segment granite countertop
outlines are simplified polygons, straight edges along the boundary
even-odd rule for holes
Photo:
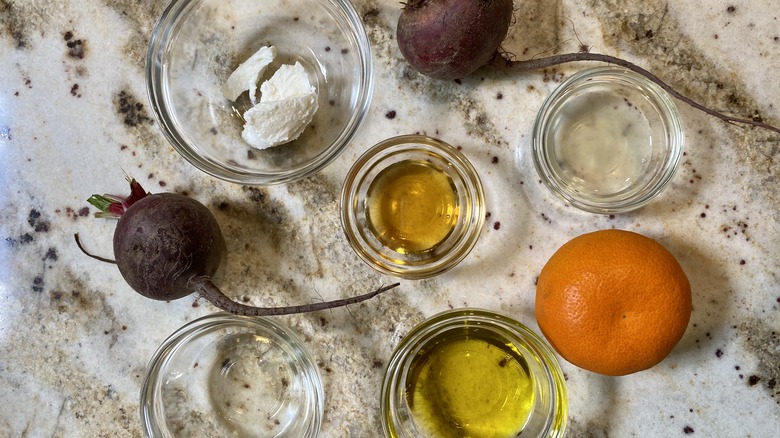
[[[154,302],[132,292],[114,266],[89,259],[78,250],[72,236],[77,232],[91,252],[110,256],[114,222],[95,219],[86,200],[93,193],[125,193],[127,173],[151,190],[184,192],[210,206],[225,232],[229,254],[218,279],[224,289],[258,304],[296,303],[353,295],[392,282],[360,261],[348,246],[338,221],[338,199],[343,178],[358,155],[378,141],[399,134],[422,132],[461,147],[480,173],[485,187],[489,214],[476,249],[457,268],[432,280],[405,281],[392,293],[350,308],[278,318],[301,335],[319,363],[327,397],[322,437],[379,437],[379,392],[384,367],[400,338],[426,317],[453,307],[482,307],[509,315],[538,331],[533,315],[534,280],[549,256],[569,238],[595,229],[616,228],[638,231],[661,242],[677,256],[692,283],[694,308],[687,334],[663,363],[647,371],[619,378],[598,376],[562,361],[570,396],[568,437],[683,436],[776,437],[780,417],[780,135],[729,125],[679,104],[686,131],[685,160],[670,187],[650,205],[629,214],[590,215],[564,205],[541,185],[528,156],[535,112],[560,81],[585,65],[512,76],[485,70],[458,82],[436,82],[410,71],[400,56],[393,37],[400,6],[396,0],[354,0],[370,34],[375,62],[375,93],[369,116],[343,155],[321,173],[300,182],[268,188],[242,186],[216,180],[190,166],[164,139],[147,104],[143,67],[149,34],[165,2],[150,0],[0,0],[0,381],[0,437],[141,436],[138,398],[147,362],[160,343],[183,323],[216,310],[193,296],[170,302]],[[780,124],[780,13],[776,0],[691,2],[682,0],[516,1],[516,18],[504,47],[519,58],[588,49],[629,59],[657,73],[684,93],[723,111]]]

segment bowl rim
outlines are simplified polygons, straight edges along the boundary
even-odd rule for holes
[[[484,189],[478,173],[466,156],[444,141],[427,136],[414,134],[391,137],[376,144],[362,154],[351,167],[344,180],[340,200],[340,222],[349,244],[362,260],[376,270],[387,275],[410,280],[429,278],[446,272],[458,265],[472,251],[480,237],[486,210]],[[471,199],[471,208],[463,214],[462,231],[461,236],[455,236],[450,249],[445,254],[426,259],[420,264],[409,264],[403,261],[389,259],[373,247],[363,236],[359,218],[356,211],[359,207],[358,190],[369,172],[380,163],[406,152],[424,152],[446,163],[451,171],[458,176],[463,185],[466,196]]]
[[[140,393],[140,415],[143,431],[147,437],[168,437],[167,427],[161,429],[160,422],[156,420],[161,414],[157,398],[162,376],[161,372],[184,345],[199,335],[226,328],[254,329],[257,333],[272,334],[276,341],[282,341],[294,351],[296,360],[304,374],[305,379],[310,382],[313,392],[307,391],[309,417],[299,419],[296,421],[307,421],[306,437],[316,437],[320,430],[324,412],[324,389],[322,377],[313,355],[305,346],[300,337],[290,328],[269,317],[254,317],[237,315],[226,312],[215,312],[192,320],[179,327],[161,343],[149,360]]]
[[[528,349],[534,357],[529,358],[535,370],[539,372],[540,376],[534,376],[540,386],[534,387],[547,395],[534,402],[540,402],[546,406],[542,415],[546,416],[541,425],[540,437],[559,438],[564,436],[567,423],[568,397],[564,374],[559,361],[553,350],[542,337],[525,325],[514,319],[492,310],[470,307],[442,311],[428,318],[413,328],[395,347],[385,369],[380,392],[380,416],[383,432],[386,437],[406,438],[404,431],[397,429],[398,400],[404,398],[406,386],[405,382],[409,367],[420,351],[434,341],[442,334],[456,329],[482,327],[507,341]]]
[[[203,0],[171,0],[154,25],[147,49],[145,67],[145,77],[147,97],[156,121],[169,144],[194,167],[214,177],[233,183],[261,186],[268,186],[288,183],[308,177],[327,167],[340,155],[357,133],[368,113],[373,96],[373,86],[374,76],[371,45],[364,24],[355,8],[349,0],[317,0],[336,7],[340,15],[350,26],[349,40],[355,43],[356,58],[361,74],[355,77],[357,93],[352,101],[356,103],[344,127],[334,141],[317,156],[292,169],[259,173],[226,168],[221,164],[194,152],[188,144],[185,134],[178,124],[167,104],[169,88],[169,82],[165,79],[167,72],[165,57],[179,25],[178,18],[188,13],[200,4]]]
[[[580,70],[566,79],[548,95],[537,113],[533,128],[532,151],[533,162],[537,173],[544,184],[551,192],[566,203],[586,212],[604,214],[625,213],[645,206],[659,195],[669,185],[679,169],[685,148],[684,127],[676,106],[670,95],[658,85],[637,73],[623,67],[615,66],[598,66]],[[621,199],[602,202],[585,199],[567,188],[557,180],[547,159],[545,139],[547,135],[551,114],[558,110],[558,100],[567,98],[574,88],[594,79],[602,79],[611,77],[619,79],[641,89],[652,98],[651,103],[657,110],[663,124],[663,130],[669,151],[666,157],[666,165],[659,171],[655,173],[655,182],[645,187],[643,191]],[[518,147],[517,154],[519,160],[523,154]]]

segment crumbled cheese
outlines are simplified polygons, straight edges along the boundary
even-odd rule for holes
[[[310,84],[305,69],[298,61],[293,65],[282,65],[269,80],[265,81],[261,86],[261,102],[280,100],[290,97],[315,92],[315,88]]]
[[[262,48],[243,63],[232,73],[222,88],[223,93],[230,101],[235,101],[241,93],[248,90],[253,107],[244,113],[245,122],[241,137],[250,145],[258,149],[263,149],[287,143],[299,137],[311,121],[318,108],[317,90],[310,83],[304,67],[298,62],[293,65],[281,65],[272,77],[260,86],[261,97],[258,103],[256,99],[257,83],[268,66],[276,56],[276,47],[270,46]]]
[[[249,91],[249,97],[252,104],[256,104],[256,97],[257,83],[266,69],[273,61],[277,53],[276,48],[272,46],[265,46],[260,49],[233,71],[222,88],[223,95],[229,100],[234,101],[245,91]]]
[[[262,101],[244,113],[245,124],[241,137],[249,144],[258,149],[263,149],[283,144],[298,138],[311,120],[318,106],[316,93],[312,92],[279,100],[263,102]]]
[[[242,136],[247,143],[258,149],[263,149],[283,144],[298,138],[310,122],[318,108],[317,90],[309,83],[305,68],[297,61],[294,65],[283,65],[275,72],[273,76],[261,85],[261,95],[260,102],[244,114],[245,123]]]

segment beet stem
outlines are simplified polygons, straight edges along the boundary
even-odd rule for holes
[[[263,308],[237,303],[222,293],[209,276],[196,276],[189,280],[188,285],[194,292],[198,293],[218,308],[234,314],[246,316],[273,316],[312,312],[355,304],[372,298],[401,284],[395,283],[365,294],[338,300],[310,304],[290,306]]]
[[[494,68],[505,71],[526,72],[542,69],[566,63],[585,61],[594,61],[608,63],[620,66],[639,74],[655,83],[675,98],[698,110],[731,124],[743,124],[761,128],[778,133],[780,133],[780,128],[755,120],[729,116],[709,108],[683,95],[649,71],[635,64],[617,57],[596,53],[584,52],[572,53],[555,55],[542,58],[518,61],[508,59],[502,54],[496,52],[490,64]]]
[[[129,196],[124,197],[118,195],[106,194],[102,195],[94,194],[86,201],[101,210],[94,215],[100,218],[110,218],[117,219],[121,217],[128,208],[138,201],[150,195],[136,180],[128,177],[127,179],[130,186],[131,192]]]
[[[84,248],[80,240],[79,234],[75,232],[74,238],[79,249],[86,255],[94,259],[107,263],[116,264],[116,261],[114,260],[91,254]]]

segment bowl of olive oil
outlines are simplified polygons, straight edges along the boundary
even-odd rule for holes
[[[384,433],[387,438],[423,438],[446,437],[500,438],[521,436],[536,437],[562,437],[565,431],[568,405],[563,374],[553,352],[538,335],[520,323],[502,315],[479,309],[461,309],[444,312],[429,319],[411,331],[396,348],[386,370],[381,392],[381,419]]]
[[[343,187],[341,201],[341,223],[350,244],[361,258],[374,268],[386,274],[409,279],[427,278],[447,271],[462,261],[475,245],[484,222],[485,209],[483,188],[476,171],[466,157],[455,148],[440,140],[418,135],[393,137],[376,145],[363,154],[350,169]]]

